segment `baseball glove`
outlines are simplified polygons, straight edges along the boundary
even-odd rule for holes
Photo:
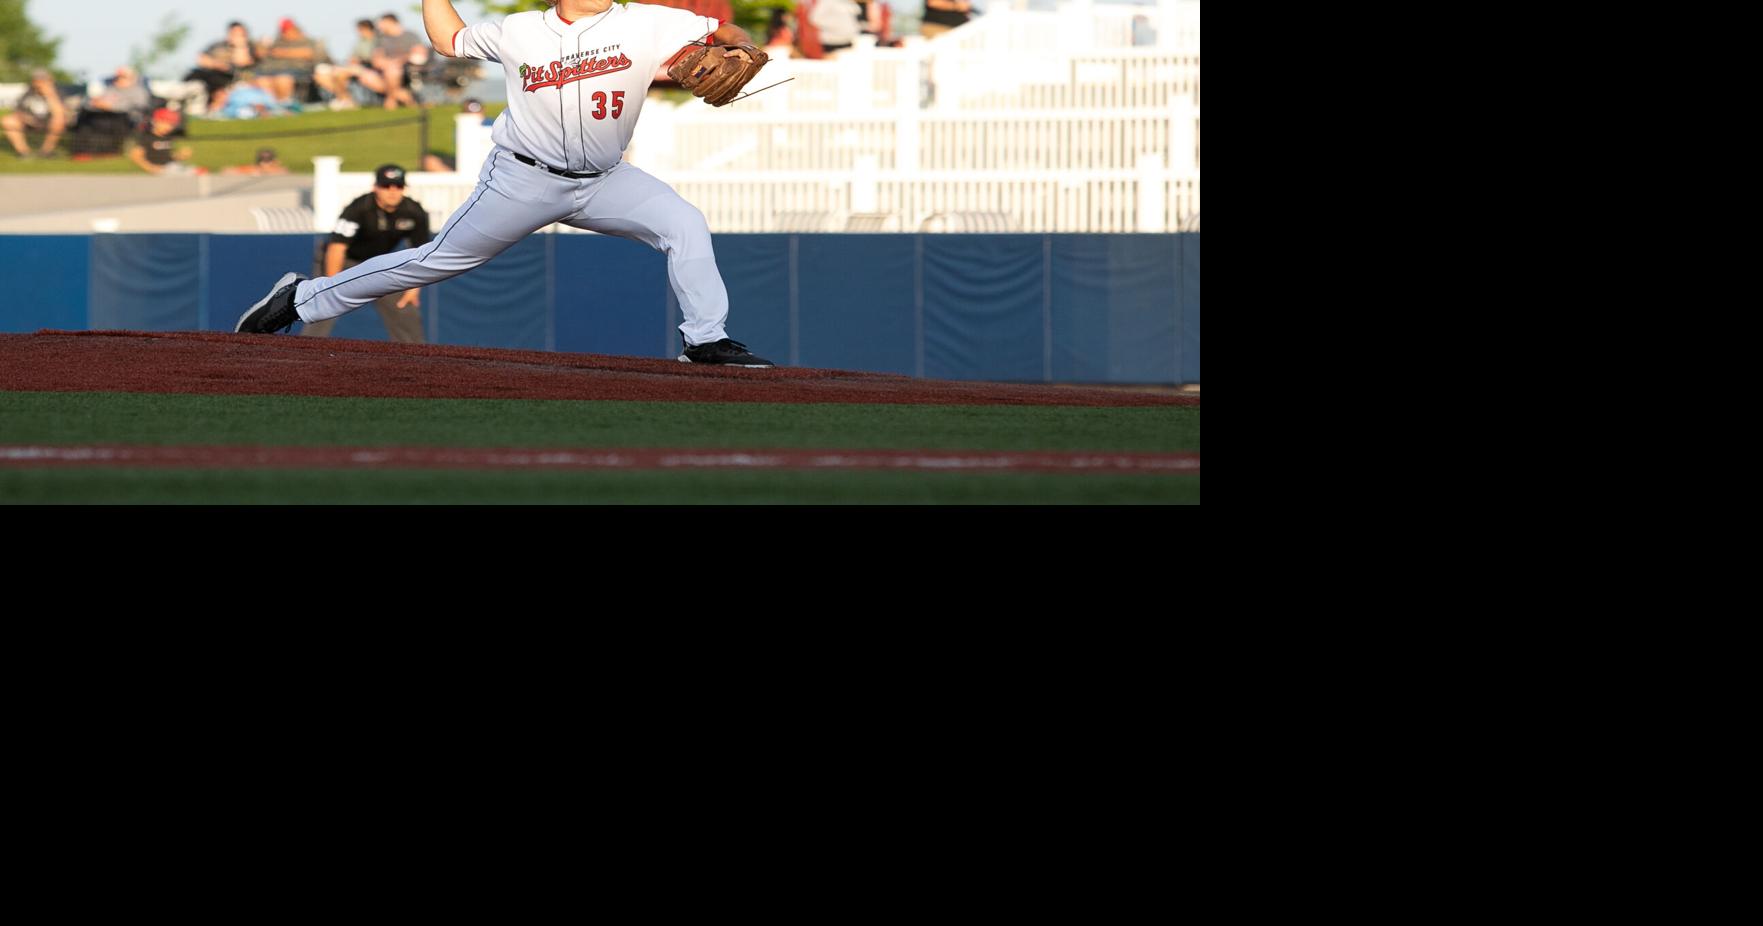
[[[669,76],[683,87],[713,106],[723,106],[733,101],[770,58],[764,51],[750,44],[727,46],[702,45],[684,53],[669,69]]]

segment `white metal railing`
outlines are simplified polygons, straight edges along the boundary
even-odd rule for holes
[[[981,110],[1043,109],[1070,109],[1097,112],[1136,108],[1162,108],[1178,96],[1200,102],[1200,55],[1181,54],[1153,49],[1120,49],[1082,53],[1051,54],[1007,64],[994,55],[940,55],[931,62],[936,107],[942,109]]]
[[[1145,154],[1158,154],[1172,170],[1187,171],[1198,167],[1199,109],[1189,101],[1179,97],[1161,110],[1146,109],[1093,112],[1080,119],[1060,110],[1014,110],[997,112],[911,111],[884,116],[838,116],[815,113],[725,113],[694,106],[676,108],[655,100],[644,110],[647,118],[630,150],[630,160],[648,170],[725,170],[786,172],[851,169],[861,157],[875,156],[881,168],[906,170],[1115,169],[1134,167]]]
[[[825,212],[829,231],[841,231],[852,216],[886,216],[886,230],[912,231],[941,229],[925,226],[935,217],[953,214],[1001,213],[1012,217],[1013,230],[1024,232],[1165,232],[1182,230],[1183,223],[1201,210],[1198,177],[1174,177],[1163,171],[1090,171],[1056,177],[1037,172],[974,173],[826,172],[781,181],[768,175],[682,174],[662,177],[705,214],[715,232],[778,232],[780,215]]]

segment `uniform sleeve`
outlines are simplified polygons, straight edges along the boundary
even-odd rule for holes
[[[655,31],[657,48],[664,60],[672,57],[680,48],[697,41],[706,41],[722,24],[719,20],[698,15],[689,11],[667,7],[647,6],[655,18]]]
[[[410,243],[413,248],[423,246],[432,240],[429,215],[426,209],[413,202],[416,214],[415,218],[416,224],[409,236]]]
[[[335,244],[348,244],[354,240],[360,228],[360,224],[364,219],[361,208],[362,200],[358,199],[344,209],[330,237],[329,242]]]
[[[500,62],[499,48],[501,25],[495,21],[466,26],[457,32],[453,39],[453,53],[455,57],[483,60],[494,62]]]

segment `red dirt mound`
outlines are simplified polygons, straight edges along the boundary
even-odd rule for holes
[[[296,395],[352,397],[472,398],[897,404],[1115,406],[1199,405],[1199,397],[1076,387],[925,380],[893,375],[800,368],[757,370],[705,367],[664,360],[597,355],[225,333],[43,330],[31,335],[0,335],[0,390]]]

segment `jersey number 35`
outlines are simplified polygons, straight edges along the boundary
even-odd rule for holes
[[[598,120],[607,118],[607,92],[601,91],[592,94],[592,98],[597,105],[592,117]],[[615,119],[621,116],[624,105],[625,91],[612,91],[611,96],[611,117]]]

